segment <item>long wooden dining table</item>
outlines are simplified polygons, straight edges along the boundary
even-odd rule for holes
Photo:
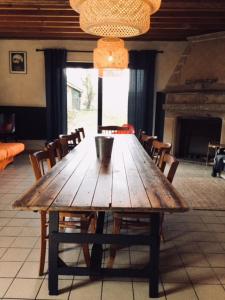
[[[54,167],[26,193],[14,203],[14,207],[20,210],[49,211],[49,274],[48,278],[50,295],[58,295],[58,275],[89,275],[93,278],[100,278],[108,276],[125,277],[149,277],[149,296],[155,298],[159,297],[159,264],[160,242],[160,214],[166,212],[184,212],[188,210],[188,206],[180,195],[161,172],[146,152],[135,136],[136,135],[115,135],[111,160],[106,162],[98,159],[96,154],[94,137],[86,138]],[[142,269],[130,268],[116,269],[102,268],[103,244],[140,245],[148,245],[150,250],[149,259],[149,265]],[[149,214],[150,223],[148,235],[130,234],[117,234],[103,233],[105,212],[141,212]],[[90,233],[60,232],[59,227],[59,215],[61,211],[65,212],[84,211],[96,211],[98,215],[96,233]],[[60,243],[75,243],[79,244],[88,243],[93,244],[91,252],[91,262],[90,267],[75,267],[67,266],[58,255]]]

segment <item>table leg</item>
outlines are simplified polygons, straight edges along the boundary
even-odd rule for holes
[[[49,260],[48,264],[49,268],[48,281],[49,295],[57,295],[58,293],[58,252],[59,244],[54,239],[53,234],[58,232],[59,224],[59,213],[57,212],[49,212]]]
[[[102,244],[93,244],[91,255],[91,260],[90,267],[92,271],[94,271],[95,275],[97,272],[98,271],[100,271],[101,267],[102,260],[103,250]],[[98,234],[102,234],[103,233],[104,223],[105,212],[99,212],[98,215],[96,230],[97,235]],[[92,279],[96,279],[93,277],[92,275]]]
[[[150,230],[151,247],[150,248],[150,268],[149,289],[149,297],[153,298],[157,298],[159,294],[159,264],[160,244],[160,213],[152,213],[151,215]]]

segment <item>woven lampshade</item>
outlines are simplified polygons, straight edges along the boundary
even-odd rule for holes
[[[118,37],[128,37],[140,35],[146,33],[150,27],[150,16],[159,9],[162,0],[70,0],[71,7],[76,11],[80,13],[80,26],[82,30],[90,34],[101,36]]]
[[[99,76],[103,77],[104,69],[115,69],[119,70],[124,69],[128,67],[128,51],[125,47],[124,45],[124,41],[118,38],[109,38],[105,37],[107,38],[102,38],[98,40],[97,44],[97,48],[94,49],[93,56],[94,67],[98,69],[99,71]]]

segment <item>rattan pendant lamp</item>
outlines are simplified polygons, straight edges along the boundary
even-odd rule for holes
[[[71,7],[80,14],[80,26],[83,31],[93,35],[101,36],[102,38],[98,40],[97,47],[94,51],[94,55],[93,59],[95,68],[99,69],[99,76],[103,76],[105,69],[113,69],[120,70],[128,67],[128,51],[124,45],[124,41],[119,38],[124,37],[130,37],[140,35],[146,33],[150,27],[150,16],[159,9],[162,0],[70,0]]]
[[[158,10],[162,0],[70,0],[71,7],[80,14],[80,26],[82,30],[90,34],[105,37],[130,37],[140,35],[146,33],[150,27],[150,16]]]
[[[97,48],[94,49],[93,60],[94,64],[94,68],[97,68],[99,71],[99,77],[103,77],[105,68],[106,69],[111,70],[120,70],[128,68],[128,50],[125,48],[123,40],[118,38],[112,38],[106,37],[98,40],[97,44]]]

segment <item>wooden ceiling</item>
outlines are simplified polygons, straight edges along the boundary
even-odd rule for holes
[[[79,28],[79,16],[71,8],[68,0],[39,0],[35,1],[31,0],[8,0],[4,1],[0,0],[0,38],[15,39],[97,39],[97,37],[86,34]],[[151,28],[149,32],[143,35],[133,38],[135,40],[150,40],[171,41],[186,40],[187,37],[209,33],[223,31],[225,30],[225,0],[162,0],[162,4],[160,9],[151,19]]]

